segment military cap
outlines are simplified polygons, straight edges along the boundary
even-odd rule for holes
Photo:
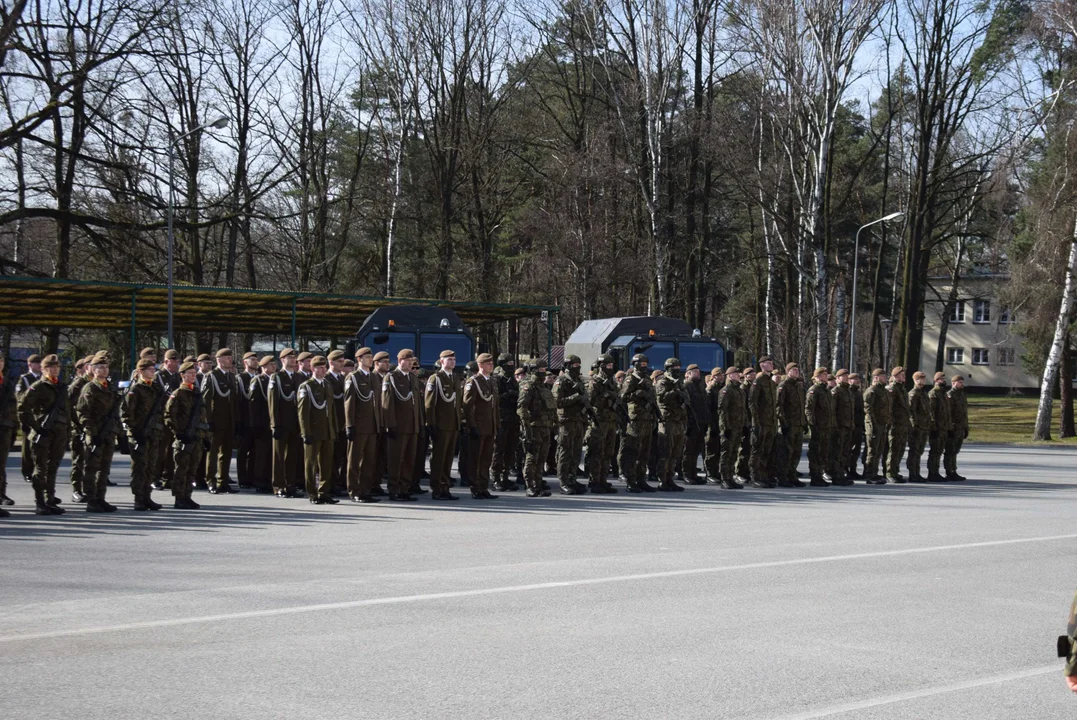
[[[213,359],[208,353],[201,353],[197,358],[197,362],[210,361]]]
[[[476,358],[476,362],[480,364],[488,362],[492,362],[494,359],[493,355],[489,353],[482,353]]]
[[[795,368],[799,368],[798,363],[794,362],[790,362],[786,364],[785,369],[786,375],[790,371]]]
[[[962,375],[955,375],[951,377],[951,382],[964,381],[964,376]]]
[[[195,369],[194,363],[190,361],[186,361],[181,364],[178,370],[180,374],[182,374],[194,369]]]
[[[259,361],[259,367],[265,367],[270,364],[275,362],[275,357],[271,355],[267,355],[262,357]]]
[[[498,364],[503,364],[513,362],[513,356],[506,352],[499,354],[497,361]]]
[[[344,352],[340,350],[334,350],[326,356],[328,361],[336,360],[340,359],[344,357]]]
[[[144,358],[150,356],[157,356],[157,351],[155,348],[147,347],[140,350],[140,358]]]
[[[385,351],[380,351],[374,355],[373,360],[374,362],[378,362],[382,360],[386,360],[390,359],[389,353]]]
[[[296,356],[296,351],[291,348],[286,348],[281,351],[279,355],[281,359],[291,356]]]
[[[343,364],[345,368],[350,368],[355,369],[356,365],[355,361],[350,359],[345,359]]]
[[[314,357],[313,353],[307,351],[303,351],[298,354],[297,359],[300,361],[310,359]]]
[[[372,351],[369,347],[362,347],[355,351],[355,358],[358,359],[367,355],[371,355]]]
[[[188,362],[192,363],[192,364],[196,362],[196,358],[192,355],[191,356],[187,356],[183,358],[183,362]]]
[[[916,380],[922,379],[926,379],[926,375],[923,371],[918,371],[913,374],[913,379]]]
[[[945,380],[945,373],[941,371],[939,371],[934,374],[934,379],[933,377],[934,382],[938,382],[940,380]]]
[[[709,374],[714,377],[724,374],[723,369],[717,366],[711,369]]]
[[[109,364],[110,360],[108,355],[106,351],[102,351],[95,354],[90,362],[93,365],[98,365]]]
[[[740,368],[736,366],[728,366],[725,371],[725,374],[738,373],[742,372]]]
[[[899,374],[905,372],[905,368],[901,366],[897,366],[892,369],[891,374],[890,372],[891,377],[895,377]]]
[[[848,376],[849,374],[848,370],[843,368],[841,369],[840,369],[835,373],[835,377],[839,377]]]
[[[325,356],[317,355],[319,356],[314,356],[311,363],[312,367],[327,366],[327,360]]]
[[[215,354],[216,358],[228,357],[232,357],[234,352],[229,348],[220,348]]]
[[[397,356],[397,360],[413,358],[415,357],[414,351],[410,349],[405,348],[398,351]]]
[[[242,359],[245,360],[253,358],[258,358],[258,354],[252,351],[247,351],[242,357]]]
[[[31,354],[27,359],[27,363],[42,363],[43,361],[42,357],[37,354]]]
[[[854,372],[855,373],[850,373],[849,378],[851,380],[855,379],[859,380],[860,379],[860,375],[859,374]]]
[[[582,363],[580,356],[570,354],[564,357],[564,365],[570,365],[578,363]]]
[[[872,377],[881,376],[885,376],[886,374],[885,370],[881,368],[875,368],[872,372]]]
[[[439,355],[439,359],[451,357],[455,357],[455,353],[452,349],[447,349],[441,351]]]
[[[746,374],[751,373],[756,373],[757,371],[755,367],[750,365],[748,365],[742,369],[742,372]]]
[[[765,362],[774,362],[773,356],[768,355],[763,355],[757,360],[760,365]]]
[[[136,365],[136,369],[140,371],[145,369],[154,367],[155,365],[153,361],[148,358],[142,358]]]
[[[693,363],[693,364],[688,365],[685,369],[686,372],[693,370],[698,370],[700,369],[698,365]]]
[[[830,371],[825,367],[817,367],[813,373],[813,378],[819,377],[821,375],[826,374]]]
[[[168,349],[165,353],[164,358],[167,360],[179,360],[180,356],[177,350],[173,349]]]
[[[49,354],[39,360],[42,366],[45,367],[59,366],[60,362],[58,356],[54,354]],[[38,357],[36,356],[30,356],[33,357]]]
[[[86,357],[76,359],[74,367],[76,368],[76,370],[81,368],[85,366],[87,361]]]

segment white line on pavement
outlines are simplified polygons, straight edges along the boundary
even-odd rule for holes
[[[147,629],[154,629],[196,624],[368,607],[511,593],[703,575],[739,571],[879,558],[1042,542],[1077,539],[1077,534],[1067,534],[904,549],[783,560],[700,568],[696,568],[539,583],[356,600],[180,618],[152,620],[142,622],[14,635],[0,636],[0,643],[4,643]]]
[[[1061,663],[1055,664],[950,684],[841,704],[805,713],[782,717],[777,720],[810,720],[829,717],[886,705],[1000,683],[1054,673],[1060,674],[1059,683],[1061,690]]]

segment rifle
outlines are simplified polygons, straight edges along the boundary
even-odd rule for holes
[[[113,403],[99,431],[91,440],[89,450],[91,454],[97,455],[109,433],[115,433],[116,426],[121,424],[119,416],[120,398],[118,391],[109,390],[113,393]],[[129,454],[129,449],[126,434],[120,433],[117,441],[121,454]]]
[[[200,423],[200,417],[203,401],[203,397],[200,391],[195,391],[196,400],[183,435],[176,438],[182,445],[183,451],[187,451],[187,448],[194,443],[194,432],[199,429],[209,429],[205,423]]]
[[[55,393],[53,403],[34,439],[33,444],[38,444],[51,432],[57,421],[61,404],[67,396],[67,389],[57,383],[54,386]]]
[[[136,452],[140,450],[143,443],[145,442],[146,434],[154,420],[163,407],[163,401],[166,396],[165,391],[157,392],[157,396],[149,413],[139,429],[134,433],[135,445],[132,450]]]

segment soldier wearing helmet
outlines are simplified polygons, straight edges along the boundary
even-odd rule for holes
[[[589,479],[588,487],[592,493],[609,494],[618,492],[607,480],[613,455],[618,432],[621,428],[622,416],[624,412],[614,374],[614,358],[608,354],[602,354],[595,360],[593,372],[587,387],[588,395],[597,420],[588,430],[585,440],[587,448],[587,457],[586,462]]]
[[[657,401],[649,373],[649,361],[646,355],[636,353],[631,360],[632,368],[622,383],[621,398],[628,412],[629,420],[618,458],[618,464],[628,486],[628,492],[636,493],[657,491],[647,481],[648,462],[651,450],[651,440],[657,417]]]

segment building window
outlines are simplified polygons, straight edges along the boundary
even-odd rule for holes
[[[972,353],[972,365],[989,365],[989,350],[985,348],[973,348]]]
[[[991,320],[991,309],[989,300],[974,300],[974,317],[973,322],[978,324],[989,323]]]
[[[1015,313],[1007,306],[1000,307],[999,324],[1009,324],[1015,322]]]
[[[964,364],[963,348],[948,347],[947,350],[947,364]]]
[[[956,301],[951,308],[950,317],[950,323],[965,323],[965,305],[964,301]]]
[[[1014,348],[999,348],[998,363],[1001,366],[1012,366],[1016,364],[1016,356]]]

